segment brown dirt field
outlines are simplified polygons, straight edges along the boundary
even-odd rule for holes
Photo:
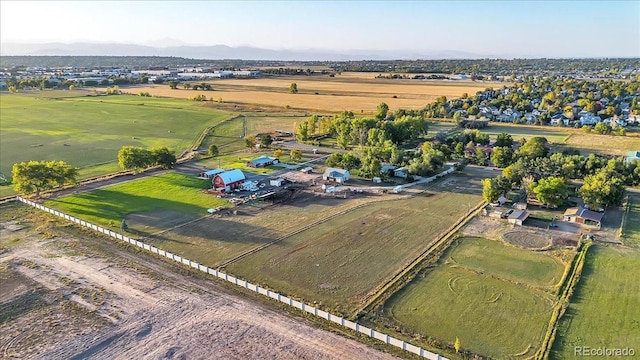
[[[421,108],[443,95],[449,98],[456,98],[466,92],[471,95],[486,88],[503,84],[469,82],[437,81],[422,82],[407,80],[344,78],[277,77],[277,78],[241,79],[229,79],[210,81],[215,91],[187,90],[180,88],[173,90],[166,85],[153,85],[130,87],[122,90],[135,94],[141,91],[146,91],[155,96],[182,98],[189,98],[201,93],[216,100],[221,97],[224,102],[280,107],[288,105],[292,108],[319,111],[339,112],[347,110],[359,113],[373,113],[380,102],[386,102],[392,109],[405,108],[414,109]],[[298,85],[299,94],[289,94],[287,90],[293,81]]]
[[[314,327],[306,320],[288,315],[270,304],[264,304],[250,298],[244,298],[209,279],[190,275],[178,266],[128,249],[103,238],[64,228],[65,222],[56,220],[46,229],[16,231],[0,230],[0,277],[3,283],[0,295],[0,359],[20,358],[41,359],[67,358],[122,359],[157,358],[292,359],[384,359],[393,357],[355,341]],[[30,218],[42,223],[44,216],[31,213]],[[53,237],[46,240],[41,231]],[[28,225],[33,229],[35,221]]]

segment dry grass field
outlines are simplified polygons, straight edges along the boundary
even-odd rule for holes
[[[211,81],[214,91],[170,89],[168,85],[151,85],[128,88],[124,90],[131,93],[146,91],[156,96],[182,98],[188,98],[198,94],[203,94],[215,100],[219,98],[224,102],[270,106],[283,108],[287,105],[291,108],[318,111],[338,112],[348,110],[357,113],[374,113],[379,102],[386,102],[392,109],[405,108],[414,109],[421,108],[443,95],[449,98],[459,97],[464,93],[473,94],[488,87],[501,87],[504,83],[482,83],[467,81],[428,81],[406,80],[364,79],[357,76],[351,77],[346,76],[337,78],[319,77],[289,77],[246,79],[228,79]],[[297,83],[299,94],[288,94],[289,85],[293,82]]]
[[[585,134],[573,133],[565,141],[565,145],[581,149],[585,153],[601,153],[621,156],[626,154],[628,151],[639,150],[640,148],[640,137],[634,136],[617,136],[590,134]]]

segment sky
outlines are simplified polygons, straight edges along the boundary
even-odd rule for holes
[[[425,52],[432,51],[455,51],[483,55],[529,57],[640,57],[640,1],[400,1],[179,1],[43,1],[39,2],[0,0],[0,41],[4,43],[79,42],[103,42],[150,45],[154,46],[207,45],[249,46],[279,50],[377,50]]]

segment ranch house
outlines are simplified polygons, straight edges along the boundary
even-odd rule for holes
[[[564,214],[564,221],[576,223],[600,229],[603,213],[592,211],[585,208],[578,208],[576,207],[567,209]]]
[[[279,159],[274,157],[266,156],[261,156],[259,157],[251,160],[247,162],[247,166],[254,168],[257,168],[264,167],[279,163]]]
[[[225,170],[220,168],[217,169],[209,170],[202,172],[198,175],[198,178],[202,179],[206,179],[211,180],[216,175],[225,172]]]
[[[233,169],[235,170],[226,171],[218,174],[213,177],[212,183],[215,190],[220,191],[228,192],[237,189],[244,183],[246,179],[243,172],[238,169]]]
[[[350,174],[348,170],[337,168],[327,168],[323,174],[323,180],[328,181],[334,181],[338,183],[343,183],[349,180],[350,176]]]

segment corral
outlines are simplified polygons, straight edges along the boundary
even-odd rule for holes
[[[540,345],[550,317],[556,292],[568,265],[562,253],[541,253],[510,247],[493,240],[478,238],[461,238],[456,241],[443,256],[436,268],[428,270],[391,298],[384,308],[394,322],[409,333],[425,334],[450,345],[458,337],[463,347],[477,353],[496,358],[529,358],[536,352]]]

